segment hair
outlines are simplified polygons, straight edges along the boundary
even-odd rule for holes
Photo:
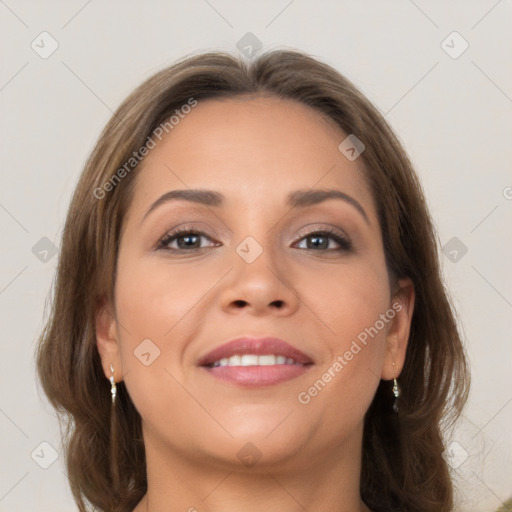
[[[272,50],[251,60],[218,51],[190,55],[145,80],[120,106],[108,122],[85,165],[72,198],[63,233],[57,272],[52,292],[50,314],[37,346],[37,372],[44,391],[66,429],[64,439],[66,466],[72,494],[81,512],[86,511],[87,501],[101,511],[131,512],[147,491],[146,461],[140,417],[122,381],[117,384],[117,404],[113,405],[96,344],[95,315],[102,300],[113,300],[119,243],[124,218],[133,196],[134,179],[141,167],[131,161],[163,122],[192,100],[229,99],[244,95],[265,94],[302,103],[335,122],[347,134],[354,134],[366,146],[359,158],[378,213],[389,279],[411,278],[416,296],[405,363],[400,378],[402,390],[398,415],[393,412],[390,383],[381,380],[364,422],[360,491],[362,499],[373,512],[404,511],[414,512],[449,511],[453,509],[453,489],[448,466],[443,457],[445,432],[460,414],[468,394],[469,372],[453,306],[443,282],[438,256],[437,237],[419,180],[405,151],[385,119],[361,92],[335,69],[300,51]]]

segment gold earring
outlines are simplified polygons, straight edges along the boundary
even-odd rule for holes
[[[114,369],[112,364],[110,364],[110,369],[112,374],[110,378],[111,386],[112,404],[115,404],[115,402],[117,391],[114,375]]]

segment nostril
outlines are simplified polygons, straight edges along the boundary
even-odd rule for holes
[[[275,300],[270,303],[270,306],[274,306],[278,308],[282,308],[284,305],[284,301],[282,300]],[[243,307],[247,306],[248,302],[240,299],[238,300],[233,301],[233,304],[238,307]]]

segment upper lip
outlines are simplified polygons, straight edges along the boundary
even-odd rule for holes
[[[207,366],[223,358],[228,358],[234,355],[242,355],[247,354],[264,355],[268,354],[279,355],[294,359],[297,363],[306,364],[312,364],[313,360],[301,351],[280,338],[265,336],[267,337],[250,337],[246,336],[231,340],[222,345],[215,348],[199,359],[198,366]]]

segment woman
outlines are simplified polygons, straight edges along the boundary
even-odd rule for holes
[[[69,427],[65,445],[69,481],[79,509],[84,511],[88,502],[101,511],[165,511],[452,511],[452,484],[444,458],[443,429],[459,414],[468,393],[467,366],[453,311],[441,278],[434,230],[417,176],[393,132],[369,101],[333,68],[297,51],[272,51],[249,63],[220,52],[191,56],[156,74],[133,92],[108,122],[80,178],[66,220],[51,316],[38,344],[38,371],[45,392]]]

